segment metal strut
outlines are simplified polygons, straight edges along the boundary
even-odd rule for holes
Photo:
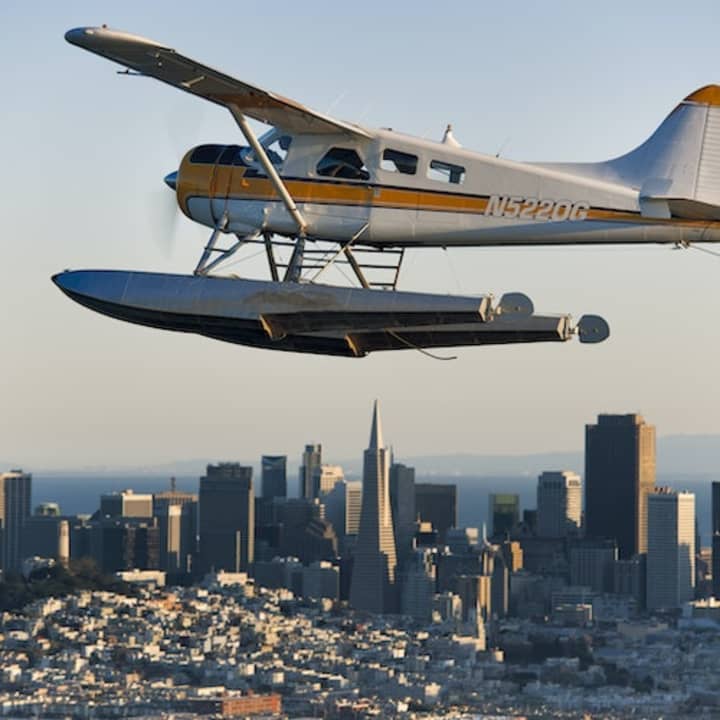
[[[268,177],[290,215],[297,225],[297,237],[292,257],[284,277],[284,281],[299,282],[303,262],[307,223],[297,207],[285,184],[249,125],[246,118],[239,107],[233,104],[228,104],[229,109]]]

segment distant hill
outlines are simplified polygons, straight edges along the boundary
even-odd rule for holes
[[[418,474],[443,476],[464,475],[491,475],[534,476],[543,470],[568,469],[584,474],[584,455],[583,450],[514,455],[494,455],[466,453],[397,457],[398,461],[416,468]],[[659,438],[657,442],[657,461],[658,473],[679,475],[688,474],[715,473],[720,480],[720,435],[672,435]],[[204,474],[207,463],[218,462],[217,458],[198,458],[145,466],[111,466],[46,469],[28,468],[44,475],[60,474],[64,475],[89,476],[115,475],[198,476]],[[342,459],[331,457],[327,460],[341,464],[349,474],[359,475],[361,471],[361,457]],[[299,451],[296,458],[289,456],[288,471],[289,478],[296,477],[299,457]],[[259,468],[259,457],[252,459],[232,459]],[[2,463],[1,468],[13,467],[13,463]]]

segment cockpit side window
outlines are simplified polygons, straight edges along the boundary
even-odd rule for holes
[[[292,140],[291,136],[275,134],[274,136],[261,139],[261,142],[271,162],[277,167],[281,167],[287,156]]]
[[[217,161],[226,146],[220,145],[201,145],[194,149],[190,158],[190,162],[196,164],[213,164]]]
[[[357,152],[353,149],[337,147],[333,147],[328,151],[318,163],[316,169],[318,175],[323,176],[346,179],[368,181],[370,176],[368,171],[363,161]]]
[[[278,169],[281,169],[287,156],[292,141],[292,137],[288,135],[282,135],[279,130],[274,128],[261,136],[259,140],[272,164]],[[264,171],[251,148],[244,148],[242,153],[242,163],[234,163],[237,164],[245,164],[249,166],[255,166],[258,172],[264,174]]]
[[[223,165],[228,165],[239,164],[235,159],[238,158],[241,148],[236,145],[228,145],[223,151],[218,160],[218,164]]]
[[[385,171],[412,175],[416,174],[418,161],[418,157],[414,155],[400,151],[387,148],[382,154],[381,169]]]

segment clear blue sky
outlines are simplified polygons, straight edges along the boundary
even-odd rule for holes
[[[194,266],[207,232],[181,218],[172,245],[162,223],[169,193],[161,181],[186,148],[204,141],[238,142],[239,133],[228,113],[147,79],[118,77],[115,66],[65,43],[62,34],[73,26],[103,23],[157,39],[226,72],[346,119],[438,138],[449,121],[464,146],[523,160],[596,160],[623,153],[647,137],[679,99],[701,85],[720,81],[719,6],[716,2],[393,3],[279,2],[29,3],[7,0],[0,4],[3,163],[0,178],[1,283],[0,460],[35,468],[99,464],[139,464],[194,457],[250,458],[266,451],[299,455],[304,442],[323,441],[330,459],[357,455],[366,444],[373,398],[382,398],[385,434],[400,456],[433,452],[519,453],[583,447],[583,425],[601,411],[642,411],[661,433],[720,433],[720,394],[717,365],[720,358],[720,261],[698,252],[651,248],[471,250],[414,254],[403,271],[404,288],[473,293],[527,291],[541,312],[602,313],[612,325],[612,339],[601,346],[555,345],[460,350],[454,363],[438,363],[411,351],[352,361],[267,352],[117,323],[72,304],[50,283],[50,275],[65,268],[127,268],[189,273]]]

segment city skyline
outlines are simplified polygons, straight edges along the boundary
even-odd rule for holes
[[[683,97],[703,86],[720,82],[716,37],[720,10],[717,1],[609,0],[598,9],[562,0],[513,7],[463,0],[445,8],[433,2],[344,4],[251,1],[218,4],[221,22],[188,0],[131,1],[100,7],[89,0],[36,5],[10,0],[0,4],[5,172],[0,174],[3,357],[0,396],[0,701],[7,717],[262,716],[292,718],[606,717],[715,718],[720,707],[720,393],[715,367],[720,352],[718,246],[513,247],[407,250],[400,275],[400,289],[467,296],[525,292],[541,312],[606,317],[611,335],[603,344],[559,343],[450,349],[433,358],[410,349],[355,360],[260,350],[113,321],[67,300],[50,281],[58,271],[87,268],[191,274],[210,232],[184,218],[164,181],[189,149],[205,143],[246,144],[228,111],[131,73],[65,43],[67,29],[100,24],[145,36],[232,76],[342,120],[439,141],[448,126],[462,147],[511,161],[577,163],[617,158],[648,138]],[[263,248],[256,257],[233,256],[226,270],[243,279],[266,274]],[[627,193],[643,212],[645,185]]]
[[[284,448],[309,441],[297,435],[309,416],[329,419],[322,439],[339,459],[355,455],[361,413],[370,397],[382,396],[399,451],[408,458],[432,443],[441,451],[513,452],[519,439],[528,452],[581,447],[579,428],[597,411],[640,410],[668,433],[720,433],[716,412],[720,391],[710,372],[686,373],[687,358],[716,356],[717,261],[703,253],[656,248],[504,249],[409,253],[402,275],[405,288],[466,293],[524,291],[546,311],[599,312],[609,320],[613,335],[601,346],[463,349],[454,363],[439,363],[410,350],[355,362],[269,353],[128,326],[91,315],[60,297],[49,276],[66,267],[113,267],[189,272],[208,236],[180,217],[174,246],[159,216],[172,198],[162,181],[188,147],[208,141],[233,142],[239,136],[230,115],[163,87],[116,75],[112,67],[65,44],[63,34],[69,27],[101,21],[161,40],[228,72],[338,116],[438,139],[449,121],[463,146],[520,160],[595,160],[620,154],[645,139],[683,96],[715,79],[712,27],[718,8],[710,2],[688,7],[614,4],[589,24],[581,8],[561,3],[527,10],[521,21],[509,24],[503,8],[466,4],[444,17],[434,5],[418,3],[411,13],[379,4],[351,24],[359,42],[378,36],[380,53],[347,53],[348,21],[343,9],[320,3],[310,10],[250,3],[227,8],[228,22],[208,33],[190,4],[168,3],[153,13],[130,1],[100,19],[92,2],[47,7],[35,18],[24,5],[10,2],[0,8],[2,26],[15,28],[0,51],[12,71],[6,91],[5,128],[8,136],[28,140],[8,144],[7,161],[17,174],[0,179],[8,209],[2,217],[3,243],[4,293],[11,299],[0,310],[7,346],[20,349],[6,355],[0,391],[11,411],[0,419],[0,459],[33,468],[123,463],[129,447],[140,465],[168,461],[180,447],[191,457],[236,457],[239,437],[252,456],[270,432]],[[237,51],[236,30],[247,22],[271,30],[279,46],[291,47],[295,33],[311,37],[323,26],[323,52],[307,53],[288,73],[286,52],[266,53],[261,33],[244,39],[243,53]],[[33,184],[38,161],[56,194],[43,194],[43,213],[37,213],[37,199],[19,191]],[[284,392],[268,393],[268,378],[294,378]],[[209,392],[187,393],[213,367]],[[626,72],[636,62],[659,69],[648,77]],[[555,82],[527,85],[527,67]],[[428,51],[435,37],[443,37],[453,53]],[[442,434],[430,433],[424,415],[429,408]],[[423,103],[429,82],[435,90],[435,102]],[[341,390],[317,392],[342,377]],[[53,124],[46,123],[46,105],[53,106]],[[327,63],[328,54],[342,56],[343,63]],[[388,20],[380,27],[371,17],[379,13]],[[44,87],[45,94],[27,93],[27,87]],[[683,302],[669,301],[669,287]],[[74,78],[70,86],[51,79]],[[253,275],[253,264],[237,271]]]

